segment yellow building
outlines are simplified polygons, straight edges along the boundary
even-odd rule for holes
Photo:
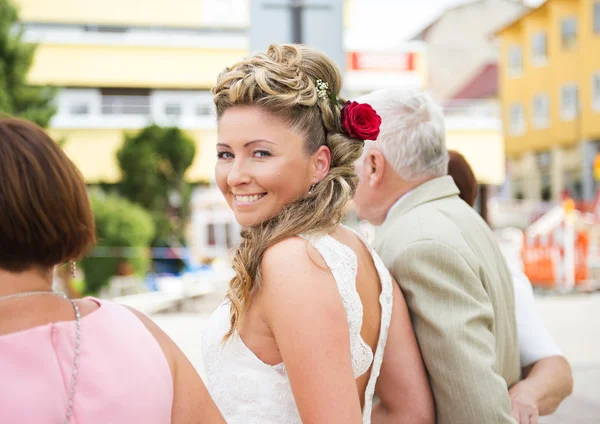
[[[565,190],[573,197],[589,200],[595,195],[596,185],[593,176],[593,162],[600,149],[600,0],[548,0],[497,32],[500,42],[500,94],[507,155],[509,159],[510,176],[514,195],[532,198],[558,199]]]
[[[18,9],[26,39],[39,44],[29,78],[31,84],[46,84],[62,87],[56,100],[58,111],[51,123],[51,133],[57,139],[64,140],[66,150],[80,168],[89,183],[116,182],[121,177],[114,156],[122,142],[124,133],[136,131],[153,122],[162,125],[176,125],[190,133],[198,143],[196,158],[186,177],[191,181],[208,181],[212,175],[215,156],[215,120],[210,91],[220,70],[247,54],[248,48],[247,30],[249,13],[247,0],[189,0],[174,2],[170,0],[95,0],[78,1],[67,0],[13,0]]]

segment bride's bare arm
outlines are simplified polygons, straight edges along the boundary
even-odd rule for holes
[[[405,300],[396,282],[394,282],[393,303],[393,310],[381,372],[376,387],[376,393],[381,401],[373,410],[372,417],[372,424],[395,423],[428,424],[435,424],[435,408],[432,394],[425,368],[411,323]]]
[[[274,335],[288,374],[296,403],[303,423],[354,424],[362,423],[360,403],[351,363],[349,334],[347,316],[335,280],[316,250],[309,255],[306,242],[299,238],[291,238],[283,241],[267,250],[262,262],[262,275],[261,300],[264,306],[264,318]],[[323,267],[316,265],[321,260]]]

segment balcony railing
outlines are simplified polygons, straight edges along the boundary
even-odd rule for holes
[[[501,118],[499,102],[494,100],[455,100],[444,103],[444,113],[447,129],[480,130],[485,130],[502,131]]]
[[[149,116],[151,112],[150,96],[130,96],[106,95],[102,96],[101,111],[102,115],[134,115]]]
[[[500,118],[500,107],[498,102],[490,100],[453,100],[444,104],[444,113],[446,117],[458,117],[465,118],[469,117],[478,118]]]
[[[56,100],[58,112],[53,119],[51,125],[56,128],[108,128],[137,129],[152,123],[167,126],[175,125],[184,128],[214,128],[216,121],[212,98],[209,93],[186,92],[152,91],[148,94],[115,94],[109,93],[103,94],[97,89],[66,89],[61,91]]]

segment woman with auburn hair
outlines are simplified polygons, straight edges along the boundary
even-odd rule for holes
[[[361,423],[388,422],[433,423],[433,403],[426,375],[402,294],[377,254],[354,232],[340,224],[345,206],[355,192],[357,180],[353,164],[360,156],[366,139],[376,140],[381,119],[369,105],[346,101],[340,97],[341,77],[338,67],[324,54],[302,45],[272,45],[264,52],[232,65],[221,74],[213,91],[218,120],[216,181],[242,228],[242,240],[233,259],[234,274],[225,301],[212,315],[203,344],[208,389],[229,424]],[[382,401],[372,409],[375,392]]]
[[[474,206],[478,192],[478,185],[477,180],[470,166],[464,157],[456,151],[448,151],[449,158],[448,167],[448,175],[452,176],[455,183],[459,189],[459,197],[461,198],[472,207]]]
[[[569,364],[550,335],[536,310],[535,301],[531,284],[519,265],[507,259],[507,264],[513,279],[520,358],[523,380],[516,383],[509,390],[513,416],[519,424],[537,424],[539,416],[548,415],[554,412],[562,401],[572,392],[573,386],[572,372]],[[460,192],[459,196],[472,207],[475,203],[478,187],[477,180],[469,164],[461,154],[455,151],[449,151],[448,173],[454,180]]]
[[[191,364],[173,342],[144,315],[128,308],[93,298],[70,300],[52,291],[53,270],[57,266],[80,257],[95,243],[95,225],[84,182],[79,172],[60,147],[33,123],[10,118],[0,118],[0,376],[0,423],[157,423],[225,423]]]

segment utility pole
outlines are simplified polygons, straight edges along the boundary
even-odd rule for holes
[[[301,44],[303,39],[302,35],[303,35],[302,21],[304,4],[303,0],[291,0],[291,18],[292,38],[292,42],[296,44]]]
[[[250,47],[251,52],[265,51],[268,46],[273,43],[282,44],[286,43],[305,44],[324,52],[334,60],[341,69],[345,69],[345,56],[343,46],[343,2],[339,0],[251,0]]]
[[[318,9],[326,11],[331,7],[325,4],[320,4],[313,2],[311,5],[303,0],[289,0],[289,3],[285,4],[273,3],[265,3],[263,7],[270,8],[283,8],[289,10],[291,18],[291,23],[290,27],[291,31],[291,42],[297,44],[301,44],[304,42],[303,31],[303,21],[304,11],[310,9],[318,10]]]

